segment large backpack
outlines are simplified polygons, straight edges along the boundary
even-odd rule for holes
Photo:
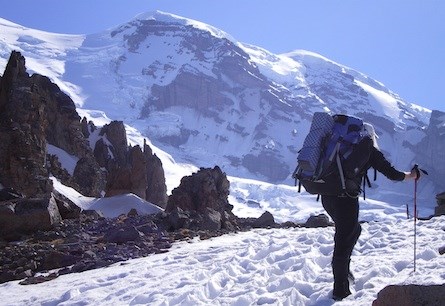
[[[297,157],[297,166],[293,174],[296,181],[299,181],[299,191],[302,184],[306,191],[312,194],[325,195],[344,195],[353,197],[357,197],[361,191],[361,178],[370,185],[366,172],[373,144],[373,140],[364,127],[364,122],[360,119],[352,116],[342,115],[336,115],[332,116],[326,113],[320,112],[315,112],[313,118],[310,130],[304,141],[303,146]]]

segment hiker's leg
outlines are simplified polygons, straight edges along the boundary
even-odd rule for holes
[[[361,233],[361,227],[358,221],[358,215],[359,207],[357,198],[342,197],[322,196],[322,202],[323,206],[335,223],[334,248],[332,263],[334,278],[334,290],[333,295],[339,297],[340,299],[349,295],[350,294],[349,287],[348,276],[351,253]]]

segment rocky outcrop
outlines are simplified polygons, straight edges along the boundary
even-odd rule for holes
[[[61,175],[62,179],[86,195],[93,196],[98,196],[103,188],[102,183],[104,179],[99,166],[95,160],[87,140],[82,132],[82,126],[73,101],[46,77],[38,74],[28,75],[25,65],[25,58],[18,52],[13,51],[9,60],[0,85],[0,131],[2,142],[0,146],[0,155],[4,161],[0,167],[0,182],[6,187],[14,188],[28,197],[37,197],[48,196],[52,190],[52,183],[49,179],[50,170],[54,171],[53,175]],[[56,157],[47,158],[47,143],[79,158],[88,166],[88,185],[84,184],[86,177],[82,167],[76,171],[72,180],[63,173]]]
[[[146,162],[146,167],[147,183],[145,197],[146,201],[150,202],[164,208],[166,207],[168,200],[166,183],[165,182],[165,173],[162,164],[161,160],[153,153],[151,148],[144,142],[144,150],[143,150]]]
[[[443,173],[445,173],[445,113],[434,109],[431,114],[430,121],[427,129],[426,130],[426,135],[415,148],[417,154],[416,158],[420,161],[423,168],[428,169],[429,174],[428,178],[433,181],[440,190],[438,191],[445,190],[445,180],[443,180]]]
[[[30,231],[41,229],[45,231],[63,218],[77,218],[81,210],[69,200],[53,190],[52,182],[48,176],[53,175],[64,184],[74,188],[85,196],[101,197],[104,190],[109,195],[131,192],[164,208],[167,200],[164,172],[160,160],[145,143],[143,150],[138,146],[128,148],[125,128],[122,122],[115,121],[103,127],[100,132],[101,139],[97,142],[95,152],[91,149],[88,137],[96,131],[96,127],[84,119],[80,119],[73,101],[46,77],[38,74],[28,75],[25,64],[25,58],[18,52],[13,51],[11,55],[4,74],[0,80],[0,160],[0,187],[6,188],[1,200],[0,219],[2,220],[0,237],[8,240]],[[67,171],[59,158],[58,151],[77,159],[74,169]],[[18,197],[9,198],[8,190],[13,190]]]
[[[152,151],[150,147],[144,142],[142,150],[140,146],[128,147],[124,124],[122,121],[112,121],[111,123],[103,126],[99,134],[102,137],[95,144],[94,154],[100,166],[107,169],[107,183],[105,189],[105,196],[112,196],[127,193],[132,193],[147,201],[164,208],[167,203],[167,191],[165,181],[165,176],[161,161]]]
[[[24,56],[17,52],[12,52],[0,84],[0,157],[2,161],[0,165],[0,183],[5,187],[12,188],[28,196],[35,197],[47,196],[52,191],[52,183],[49,179],[46,164],[46,131],[48,124],[45,114],[45,104],[38,93],[38,88],[26,72]]]
[[[145,200],[147,183],[146,166],[146,162],[144,154],[139,146],[135,146],[130,148],[124,156],[124,161],[121,163],[110,163],[110,167],[108,169],[108,174],[107,185],[105,191],[105,195],[106,197],[118,195],[118,194],[133,193]]]
[[[445,192],[441,193],[436,195],[437,206],[435,208],[435,216],[445,215]]]
[[[389,306],[396,305],[413,306],[422,305],[437,306],[444,305],[445,297],[445,284],[440,285],[394,285],[388,286],[379,292],[376,300],[371,304],[374,306]]]
[[[173,190],[171,195],[169,196],[167,206],[165,212],[173,215],[175,221],[172,226],[175,228],[185,227],[202,228],[210,227],[212,229],[227,229],[232,230],[237,228],[237,218],[232,212],[233,207],[228,201],[229,190],[230,184],[226,176],[217,165],[213,168],[202,168],[197,172],[189,176],[183,177],[179,186]]]

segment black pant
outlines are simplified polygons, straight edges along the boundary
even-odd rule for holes
[[[361,227],[358,221],[359,207],[358,198],[331,196],[322,196],[322,204],[327,213],[331,216],[335,224],[334,247],[332,262],[332,266],[334,277],[334,288],[336,283],[347,283],[349,269],[350,259],[353,249],[361,233]]]

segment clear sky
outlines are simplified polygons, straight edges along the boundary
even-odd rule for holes
[[[0,17],[25,26],[42,30],[62,33],[83,34],[95,33],[125,22],[140,13],[159,10],[204,22],[225,31],[239,41],[259,46],[275,53],[283,53],[298,49],[313,51],[344,65],[351,67],[383,83],[390,89],[400,95],[404,100],[433,109],[445,110],[445,1],[441,0],[260,0],[71,0],[0,0]]]

